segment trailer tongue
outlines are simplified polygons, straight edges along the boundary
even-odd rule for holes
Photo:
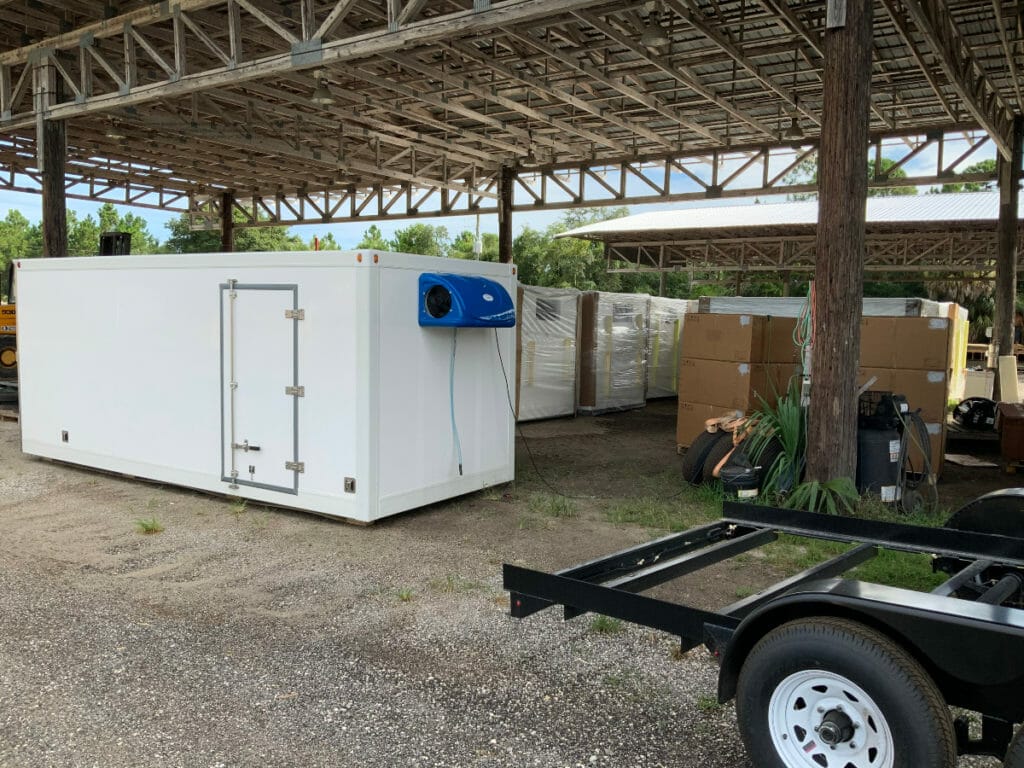
[[[1024,735],[1013,739],[1013,725],[1024,720],[1024,615],[1021,586],[1024,582],[1024,532],[1005,536],[1007,504],[1018,519],[1024,516],[1024,490],[985,496],[968,506],[1000,512],[1000,520],[968,530],[913,526],[725,502],[722,520],[649,542],[551,574],[507,564],[503,574],[513,617],[522,618],[554,605],[563,605],[566,620],[591,611],[678,635],[684,651],[703,644],[720,662],[718,696],[721,703],[736,697],[738,722],[753,763],[761,768],[948,768],[959,754],[993,755],[1012,768],[1024,768]],[[776,540],[780,533],[850,543],[851,549],[714,612],[639,593]],[[933,554],[933,568],[950,576],[929,594],[840,577],[884,550]],[[951,719],[949,705],[982,713],[981,738],[969,738],[966,718]]]

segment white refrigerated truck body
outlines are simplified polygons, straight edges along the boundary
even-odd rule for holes
[[[431,273],[484,276],[516,295],[513,266],[372,251],[344,252],[237,253],[21,260],[18,265],[18,338],[22,448],[30,454],[330,516],[367,522],[514,478],[514,420],[508,387],[516,371],[514,329],[420,327],[418,276]],[[461,442],[462,474],[456,448],[456,429]]]

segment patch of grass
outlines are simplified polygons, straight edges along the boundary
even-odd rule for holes
[[[615,634],[623,631],[624,627],[622,620],[602,615],[597,615],[592,620],[590,624],[590,631],[600,634]]]
[[[717,697],[711,695],[703,694],[698,697],[696,702],[697,708],[703,713],[712,713],[721,711],[723,709],[723,705],[718,701]]]
[[[239,516],[246,512],[247,508],[247,500],[243,498],[237,498],[232,503],[230,512],[235,516]]]
[[[483,589],[484,585],[480,582],[466,579],[457,574],[447,574],[444,579],[435,579],[430,582],[430,586],[436,591],[446,594],[466,593]]]
[[[634,524],[648,528],[672,531],[681,531],[716,519],[721,513],[711,505],[701,501],[689,501],[681,497],[677,499],[636,498],[623,500],[606,509],[605,516],[608,521],[618,524]]]
[[[748,587],[738,587],[735,591],[735,597],[738,599],[743,599],[748,597],[754,594],[756,590]]]
[[[138,532],[144,535],[156,534],[164,531],[164,528],[155,517],[137,519],[134,524]]]
[[[414,596],[414,591],[410,588],[401,588],[396,592],[397,599],[401,602],[406,603],[411,601]]]
[[[529,507],[531,511],[551,517],[564,519],[573,518],[578,515],[578,510],[574,500],[558,495],[533,494],[529,501]]]

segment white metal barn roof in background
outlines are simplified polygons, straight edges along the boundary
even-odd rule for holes
[[[768,271],[777,270],[810,271],[813,267],[814,232],[818,222],[818,202],[814,200],[780,203],[694,207],[648,212],[576,228],[561,235],[604,242],[613,271],[708,269],[727,271]],[[900,195],[867,199],[868,270],[981,274],[992,269],[999,208],[999,192]]]

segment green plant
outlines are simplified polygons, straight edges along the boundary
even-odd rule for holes
[[[791,383],[788,391],[773,404],[759,396],[760,404],[751,417],[753,425],[749,438],[748,456],[756,463],[764,458],[771,461],[770,465],[763,468],[765,473],[761,493],[770,494],[786,493],[798,483],[804,468],[806,456],[806,409],[800,405],[799,383],[795,378]],[[774,452],[775,458],[769,458]]]
[[[859,501],[859,494],[852,480],[845,477],[841,477],[826,481],[809,481],[797,485],[785,500],[785,507],[815,512],[824,512],[830,514],[851,514]]]
[[[591,631],[600,634],[614,634],[623,631],[623,623],[621,620],[603,615],[597,615],[592,620],[590,626]]]
[[[397,597],[400,602],[409,602],[413,599],[414,594],[413,590],[409,588],[403,588],[398,590]]]
[[[233,501],[231,509],[231,513],[238,516],[244,513],[247,508],[247,500],[243,498],[238,498]]]
[[[720,711],[723,707],[716,697],[711,695],[703,694],[698,697],[696,702],[697,708],[704,713],[710,713]]]
[[[161,532],[165,529],[154,516],[150,518],[143,518],[135,521],[135,526],[138,532],[145,535],[155,534]]]
[[[531,511],[557,518],[572,518],[577,516],[578,512],[575,502],[571,499],[560,495],[552,495],[534,494],[530,499],[529,504]]]

